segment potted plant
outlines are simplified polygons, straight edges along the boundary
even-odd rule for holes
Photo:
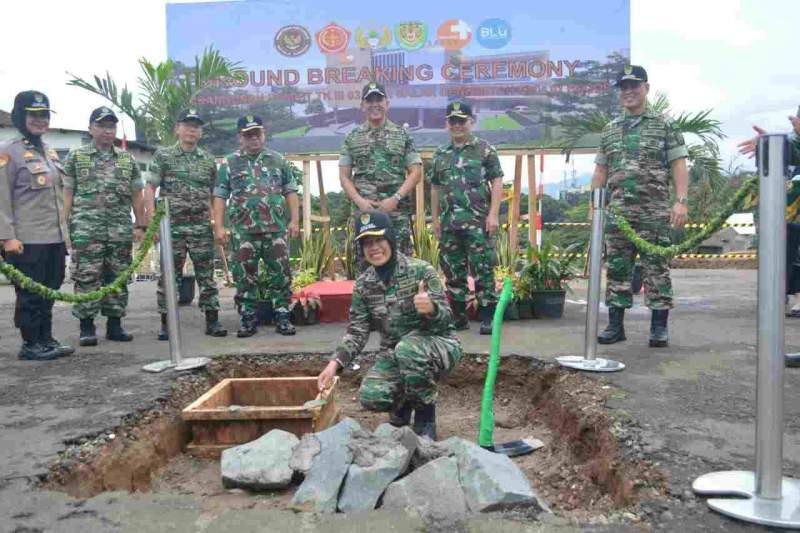
[[[263,260],[259,260],[258,283],[258,298],[256,314],[259,325],[268,325],[272,323],[273,319],[273,314],[272,303],[267,294],[267,289],[269,282],[267,271]]]
[[[179,276],[178,294],[178,305],[187,305],[191,304],[195,296],[195,288],[196,280],[193,265],[191,258],[187,257],[182,270],[181,276]]]
[[[309,325],[316,324],[319,320],[318,312],[321,307],[321,300],[317,294],[303,289],[319,280],[318,276],[313,269],[307,269],[299,272],[293,276],[291,289],[292,291],[292,300],[290,304],[290,312],[293,323],[297,325]]]
[[[578,271],[578,265],[581,255],[577,250],[578,244],[574,244],[564,249],[558,247],[550,241],[546,241],[537,249],[529,247],[527,253],[527,263],[521,273],[521,282],[532,301],[532,310],[535,318],[561,318],[563,314],[566,291],[569,290],[568,281],[573,280]]]

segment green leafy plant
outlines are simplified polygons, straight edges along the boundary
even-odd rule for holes
[[[343,270],[347,280],[354,280],[358,276],[357,267],[357,256],[354,230],[349,223],[346,230],[346,236],[343,247],[344,251],[342,257]]]
[[[156,65],[145,58],[138,59],[142,74],[138,80],[138,93],[136,97],[125,85],[121,90],[108,71],[103,79],[95,74],[92,81],[67,73],[71,78],[66,85],[74,86],[105,98],[112,106],[133,120],[138,130],[143,132],[146,141],[150,143],[171,143],[175,141],[173,128],[176,120],[181,111],[189,107],[202,90],[214,83],[243,75],[240,64],[223,57],[219,51],[211,47],[205,49],[201,55],[195,57],[195,66],[188,67],[169,59]]]
[[[308,271],[313,272],[316,276],[317,280],[321,279],[323,274],[328,268],[334,260],[333,248],[329,246],[330,242],[330,235],[328,232],[321,231],[317,232],[312,232],[311,236],[303,239],[301,248],[299,269],[301,272]]]
[[[434,268],[438,270],[439,264],[439,241],[427,226],[423,225],[420,229],[415,229],[413,236],[414,252],[414,257],[421,259],[431,264]]]
[[[529,246],[526,253],[527,261],[520,274],[520,291],[523,296],[530,296],[532,292],[554,290],[569,290],[568,282],[576,277],[579,270],[579,263],[582,255],[574,244],[562,249],[555,245],[552,241],[547,240],[537,249]]]
[[[310,269],[302,270],[292,276],[292,281],[291,288],[292,292],[297,292],[305,287],[314,283],[319,280],[318,274],[314,271]]]

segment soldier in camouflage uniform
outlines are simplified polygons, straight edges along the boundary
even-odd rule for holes
[[[469,292],[467,277],[471,269],[475,280],[475,289],[481,323],[480,334],[491,334],[493,313],[496,302],[494,275],[495,256],[494,237],[499,226],[498,216],[501,199],[503,174],[496,150],[486,141],[471,134],[474,119],[470,105],[460,102],[452,102],[446,109],[447,128],[451,135],[451,142],[438,148],[434,155],[430,176],[433,231],[440,239],[441,262],[447,281],[448,293],[455,318],[455,329],[469,329],[465,303]]]
[[[610,122],[603,130],[592,183],[593,187],[609,187],[609,205],[616,206],[638,234],[647,241],[662,246],[670,245],[670,224],[681,228],[687,220],[688,173],[686,163],[688,152],[682,135],[672,120],[647,107],[648,84],[646,71],[641,66],[627,66],[618,76],[616,84],[624,111],[622,116]],[[606,234],[607,293],[606,300],[609,311],[609,326],[597,337],[600,344],[609,344],[625,340],[623,319],[625,309],[632,307],[631,276],[636,249],[612,222]],[[643,279],[646,291],[645,303],[652,311],[649,346],[662,347],[668,345],[667,316],[673,303],[668,260],[661,256],[642,253]],[[674,182],[677,200],[670,209],[669,179],[671,174]]]
[[[114,280],[132,262],[132,244],[134,229],[131,217],[131,205],[136,218],[136,238],[141,239],[144,226],[143,185],[139,168],[131,153],[114,147],[118,119],[112,110],[106,107],[100,107],[91,112],[89,128],[92,142],[70,152],[66,158],[64,186],[65,200],[65,213],[68,220],[74,268],[75,293],[90,292]],[[87,302],[74,305],[71,313],[80,320],[80,346],[93,346],[97,344],[94,316],[99,312],[107,318],[106,339],[117,341],[130,341],[134,337],[122,328],[121,319],[126,313],[128,295],[127,290],[110,295],[100,302]]]
[[[298,183],[295,168],[278,153],[265,147],[265,134],[261,117],[250,115],[239,119],[238,126],[241,150],[227,156],[219,169],[214,194],[214,230],[217,240],[224,243],[227,238],[224,227],[225,202],[230,197],[233,244],[231,269],[237,286],[236,300],[240,313],[240,326],[237,337],[249,337],[256,333],[257,325],[256,310],[259,284],[258,280],[259,258],[264,261],[269,279],[268,291],[276,317],[276,331],[283,335],[294,335],[296,330],[289,320],[289,312],[291,275],[286,237],[287,229],[291,237],[299,236]],[[287,220],[287,204],[289,209],[289,220]]]
[[[178,140],[174,146],[157,149],[153,159],[148,185],[150,192],[147,198],[154,198],[156,188],[160,188],[160,197],[169,197],[172,245],[176,276],[179,280],[188,253],[191,257],[200,291],[198,302],[200,308],[205,314],[206,323],[205,334],[222,338],[228,333],[220,324],[218,318],[219,305],[218,290],[214,276],[214,239],[210,221],[211,197],[215,182],[217,171],[213,156],[198,146],[204,122],[193,108],[182,112],[174,129]],[[162,278],[160,279],[157,294],[157,301],[161,318],[161,329],[158,336],[159,340],[168,340],[167,311]],[[155,212],[151,204],[149,212]]]
[[[410,258],[398,250],[390,218],[383,212],[369,211],[359,215],[356,228],[356,240],[360,243],[369,266],[357,279],[353,292],[348,329],[327,366],[318,379],[320,391],[326,389],[338,371],[347,367],[366,345],[371,330],[378,330],[382,336],[376,362],[362,381],[359,395],[361,404],[368,410],[390,412],[390,423],[396,426],[408,425],[414,410],[414,432],[435,439],[435,402],[437,398],[437,383],[449,373],[462,356],[462,348],[453,330],[452,313],[447,301],[442,283],[431,265],[421,260]]]
[[[378,210],[389,214],[396,232],[399,251],[410,256],[413,252],[411,225],[412,204],[408,196],[414,189],[421,177],[421,159],[414,146],[413,140],[407,131],[387,118],[389,103],[384,86],[373,82],[363,87],[361,108],[367,119],[365,123],[357,127],[347,135],[340,153],[340,181],[343,189],[357,209],[351,220],[352,225],[361,211]],[[358,255],[359,271],[367,267],[359,248]]]

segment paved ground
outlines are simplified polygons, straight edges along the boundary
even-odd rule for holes
[[[85,502],[33,488],[32,483],[69,440],[115,426],[123,416],[167,394],[170,376],[141,373],[142,364],[169,357],[167,343],[156,341],[155,284],[146,281],[132,287],[132,309],[125,325],[138,338],[129,344],[102,342],[98,348],[81,349],[74,357],[41,364],[17,361],[18,336],[8,320],[0,322],[0,513],[0,531],[226,531],[236,523],[237,531],[255,531],[269,523],[272,531],[296,530],[355,531],[415,531],[421,525],[412,517],[380,515],[328,519],[288,513],[259,513],[237,510],[209,520],[192,500],[182,495],[103,494]],[[753,468],[754,452],[755,358],[756,326],[755,271],[713,270],[679,270],[674,273],[678,307],[671,320],[672,346],[658,351],[645,346],[649,316],[645,309],[634,308],[626,323],[629,341],[621,345],[600,348],[600,354],[626,362],[625,372],[603,376],[626,393],[610,406],[625,411],[642,425],[648,451],[668,471],[673,494],[683,502],[657,516],[653,528],[663,531],[758,531],[762,529],[721,518],[686,492],[695,476],[717,470]],[[296,337],[282,337],[265,328],[253,339],[212,339],[201,334],[202,316],[195,308],[182,308],[185,355],[331,351],[343,330],[340,325],[322,325],[302,329]],[[559,355],[582,352],[585,290],[580,286],[570,297],[564,319],[556,321],[530,321],[505,323],[503,353],[525,354],[547,360]],[[800,370],[787,370],[785,380],[786,435],[784,441],[784,474],[800,478]],[[456,526],[455,531],[575,531],[557,520],[537,526],[477,518]],[[69,306],[56,305],[56,335],[77,345],[77,322],[69,313]],[[490,341],[473,330],[462,335],[467,352],[487,352]],[[224,290],[223,323],[231,330],[237,329],[229,289]],[[13,309],[13,289],[0,286],[0,313],[9,318]],[[800,349],[800,323],[787,321],[787,348]],[[625,531],[616,525],[609,529],[580,528],[584,531]]]

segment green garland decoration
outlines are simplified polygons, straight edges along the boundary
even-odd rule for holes
[[[131,264],[110,284],[93,291],[82,293],[66,293],[52,289],[33,280],[28,277],[13,266],[0,259],[0,271],[12,282],[21,288],[39,295],[50,300],[57,300],[72,303],[81,303],[101,300],[112,293],[119,293],[124,289],[130,278],[139,267],[149,251],[154,241],[159,224],[165,213],[163,204],[159,204],[146,231],[138,251]]]
[[[629,222],[621,214],[617,206],[607,206],[611,219],[627,239],[637,247],[642,253],[670,258],[683,254],[697,246],[721,228],[730,215],[734,213],[748,194],[752,192],[758,194],[758,177],[746,180],[735,195],[730,199],[721,212],[711,219],[701,231],[681,243],[666,247],[658,246],[643,239],[634,231]]]

